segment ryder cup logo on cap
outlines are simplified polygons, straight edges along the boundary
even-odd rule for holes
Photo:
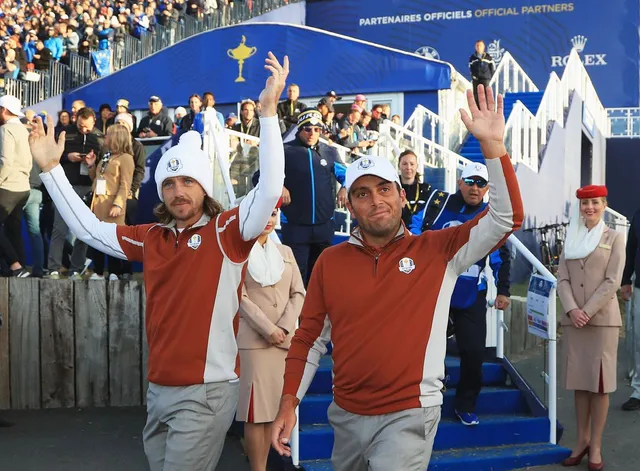
[[[181,159],[173,158],[167,162],[167,171],[172,172],[176,172],[183,168],[183,166],[180,160]]]
[[[359,160],[358,165],[358,169],[363,170],[370,168],[374,166],[375,166],[375,162],[371,159],[366,157],[364,157]]]

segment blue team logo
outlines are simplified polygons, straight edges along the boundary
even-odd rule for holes
[[[413,260],[411,258],[405,257],[406,258],[402,258],[399,262],[399,271],[403,273],[408,274],[412,272],[415,268],[415,264]]]
[[[192,249],[195,250],[201,245],[202,239],[200,235],[201,234],[194,234],[189,240],[187,243],[187,246]]]
[[[176,172],[180,170],[183,166],[180,160],[181,159],[173,158],[167,162],[167,171],[172,172]]]
[[[365,170],[375,166],[375,162],[370,158],[366,157],[364,157],[359,160],[358,167],[359,170]]]

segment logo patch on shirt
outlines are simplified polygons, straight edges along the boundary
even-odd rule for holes
[[[375,165],[375,162],[371,159],[366,157],[362,157],[364,158],[361,158],[358,164],[358,169],[363,170],[369,169]]]
[[[192,249],[195,250],[201,245],[202,239],[200,235],[198,234],[193,234],[187,243],[187,246]]]
[[[399,262],[399,271],[403,273],[408,274],[412,272],[415,268],[415,264],[413,260],[411,258],[405,257],[406,258],[402,258]]]
[[[183,166],[180,160],[176,158],[171,158],[167,163],[167,171],[174,172],[176,172],[180,170]]]
[[[323,166],[327,166],[328,163],[327,162],[324,158],[320,160],[320,164]]]

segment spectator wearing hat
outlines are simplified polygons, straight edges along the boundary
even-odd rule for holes
[[[332,91],[327,92],[325,96],[325,97],[329,99],[329,100],[332,104],[342,99],[342,97],[338,95],[337,94],[335,91],[331,90]]]
[[[108,126],[112,125],[115,121],[115,117],[120,114],[127,114],[131,117],[133,126],[132,127],[132,133],[136,132],[138,128],[137,123],[137,116],[130,114],[129,110],[130,104],[128,100],[122,98],[117,100],[115,109],[115,113],[113,114],[111,119],[108,122]]]
[[[366,109],[366,104],[367,100],[365,95],[361,94],[357,94],[355,98],[353,104],[357,105],[359,107],[363,110]]]
[[[99,106],[99,114],[96,121],[96,127],[101,133],[105,134],[108,127],[109,127],[110,123],[115,115],[112,110],[110,104],[105,103]]]
[[[588,470],[597,471],[604,469],[602,454],[602,439],[609,407],[609,394],[615,391],[617,386],[617,360],[619,333],[622,323],[619,304],[616,294],[621,284],[625,260],[625,246],[623,234],[608,228],[603,218],[607,203],[607,187],[598,185],[590,185],[577,190],[564,248],[560,258],[558,270],[558,294],[565,314],[559,317],[563,327],[561,363],[564,367],[563,387],[574,392],[577,427],[577,442],[570,457],[563,462],[563,466],[576,466],[588,455]]]
[[[318,103],[317,107],[322,115],[322,119],[324,126],[322,133],[322,137],[333,142],[337,142],[338,140],[337,133],[338,135],[338,128],[333,119],[335,115],[335,111],[333,103],[329,97],[323,97]]]
[[[33,161],[29,147],[29,132],[20,120],[24,115],[21,111],[21,104],[19,99],[10,95],[0,96],[0,254],[11,271],[11,276],[20,277],[28,277],[29,273],[23,266],[25,258],[23,242],[21,232],[21,224],[23,209],[30,195],[30,187],[29,178],[32,168]]]
[[[182,127],[182,122],[185,117],[186,117],[187,113],[186,109],[183,107],[177,107],[174,112],[174,123],[177,129],[181,129]]]
[[[252,136],[259,137],[260,131],[260,122],[255,116],[256,110],[255,101],[248,99],[241,102],[241,116],[239,121],[233,126],[233,130],[245,134]]]
[[[156,96],[151,96],[149,99],[149,112],[141,120],[138,129],[138,137],[143,138],[149,138],[161,136],[170,136],[173,132],[173,122],[169,117],[166,110],[163,106],[161,99]]]
[[[334,234],[334,212],[336,207],[335,188],[336,181],[343,185],[346,168],[341,161],[335,148],[318,141],[323,127],[321,114],[316,108],[308,108],[299,114],[296,138],[285,145],[285,176],[282,211],[287,223],[282,225],[282,242],[292,249],[306,286],[316,262],[322,251],[331,246]],[[346,201],[346,191],[342,187],[337,194],[338,206],[343,207]],[[254,185],[260,177],[258,172],[254,178]]]
[[[299,85],[294,84],[290,84],[287,93],[288,99],[278,104],[278,114],[281,120],[283,120],[286,129],[292,126],[296,125],[298,116],[301,111],[306,108],[306,105],[298,100],[300,93]]]
[[[189,112],[184,117],[181,122],[179,129],[184,132],[191,130],[193,126],[196,116],[201,112],[202,108],[202,99],[198,94],[194,94],[189,97]]]
[[[234,113],[229,113],[226,118],[225,121],[225,128],[229,129],[233,129],[233,127],[236,123],[238,119],[237,115]]]

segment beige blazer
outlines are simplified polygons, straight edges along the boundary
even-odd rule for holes
[[[605,227],[599,246],[591,254],[584,259],[574,260],[567,260],[561,255],[558,271],[558,292],[564,311],[561,321],[562,325],[572,325],[571,320],[567,313],[574,309],[583,309],[591,319],[588,325],[601,326],[622,326],[618,300],[616,294],[621,284],[622,274],[625,262],[625,246],[622,234]]]
[[[277,346],[284,349],[289,349],[296,326],[296,322],[300,314],[304,300],[305,293],[303,281],[292,251],[288,246],[276,244],[284,260],[284,270],[282,278],[276,285],[264,287],[255,281],[247,271],[242,291],[242,297],[239,309],[240,313],[239,326],[237,341],[239,349],[259,349],[268,348],[272,346],[266,339],[279,327],[283,328],[288,334],[284,343]]]
[[[13,192],[26,192],[30,191],[30,187],[29,178],[33,163],[28,140],[29,133],[26,127],[15,117],[0,127],[0,188]]]
[[[104,174],[100,175],[99,170],[102,166],[102,161],[97,162],[95,166],[90,170],[90,175],[93,180],[93,184],[92,189],[94,193],[91,205],[91,209],[99,220],[124,225],[125,223],[126,204],[133,177],[134,167],[135,167],[133,157],[129,154],[119,154],[110,158],[106,166]],[[106,180],[106,195],[95,195],[98,176]],[[119,206],[122,210],[120,216],[113,218],[108,215],[113,205]]]

